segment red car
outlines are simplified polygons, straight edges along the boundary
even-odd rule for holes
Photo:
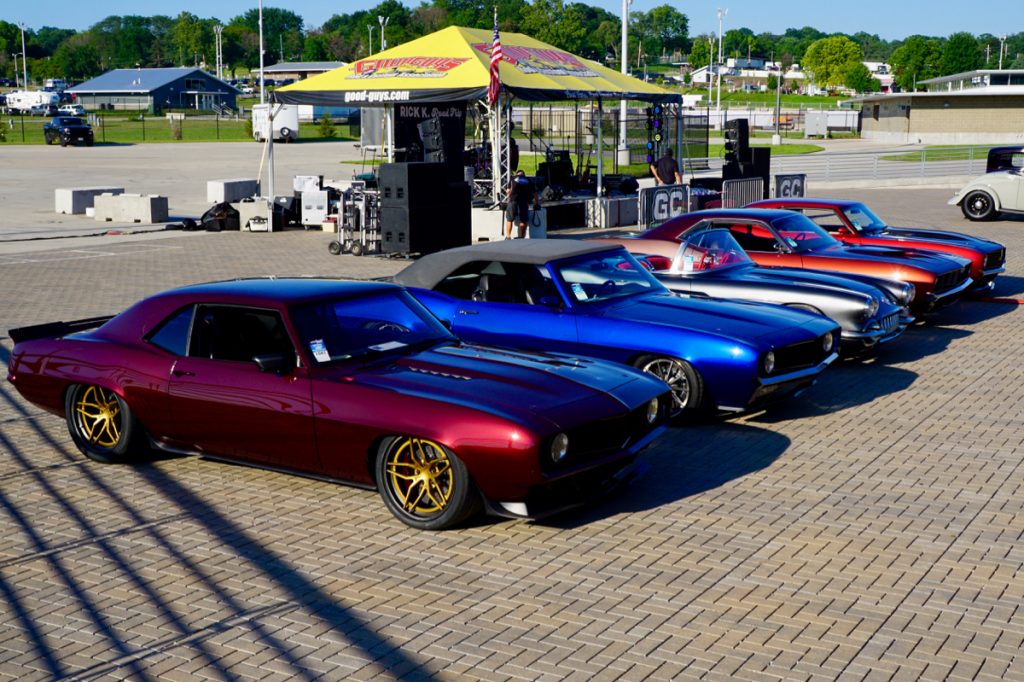
[[[816,269],[851,276],[867,276],[912,283],[916,290],[910,308],[917,315],[925,314],[956,300],[971,286],[970,261],[959,257],[927,253],[916,250],[869,246],[849,246],[841,243],[803,215],[783,209],[743,209],[714,209],[694,212],[678,216],[633,238],[606,240],[621,244],[632,252],[674,258],[679,244],[692,232],[714,228],[727,228],[753,261],[762,266]]]
[[[426,530],[456,525],[481,508],[501,516],[532,518],[575,504],[624,473],[639,452],[659,434],[667,422],[672,399],[667,384],[640,371],[600,361],[463,344],[404,289],[390,284],[308,280],[242,280],[181,288],[148,298],[116,316],[10,330],[14,344],[7,378],[27,400],[66,419],[71,438],[84,455],[101,462],[130,461],[151,447],[282,470],[378,489],[388,509],[405,524]]]
[[[1004,271],[1006,249],[1002,244],[963,233],[927,229],[890,227],[863,203],[855,201],[808,198],[777,198],[751,203],[747,208],[776,208],[800,212],[845,244],[891,246],[953,255],[971,260],[972,293],[983,293],[993,290],[995,277]]]

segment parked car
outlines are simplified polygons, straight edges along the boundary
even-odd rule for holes
[[[90,125],[80,118],[69,116],[57,116],[43,126],[44,138],[47,145],[57,142],[62,146],[81,143],[91,147],[94,143],[94,134]]]
[[[882,287],[826,273],[788,268],[768,268],[757,266],[727,230],[720,228],[709,229],[692,233],[679,245],[676,256],[668,267],[657,268],[655,275],[667,288],[682,295],[698,297],[727,298],[777,304],[821,314],[838,322],[842,329],[842,342],[848,350],[856,352],[897,338],[914,319],[906,306],[913,298],[913,285],[900,283],[905,289],[905,299],[897,302]]]
[[[86,116],[86,111],[83,105],[77,104],[66,104],[59,107],[58,110],[59,114],[69,116]]]
[[[32,104],[27,110],[28,116],[33,116],[50,117],[57,116],[59,112],[57,106],[53,104]]]
[[[242,85],[238,87],[238,88],[243,95],[250,95],[254,94],[255,90],[251,85],[245,84],[247,85]]]
[[[808,198],[788,198],[783,197],[751,203],[747,208],[776,208],[800,212],[845,244],[860,245],[891,246],[953,255],[971,260],[972,293],[987,292],[993,290],[995,277],[1005,270],[1006,246],[996,242],[963,233],[922,228],[895,228],[888,225],[863,203],[855,201]]]
[[[1024,147],[1020,146],[996,147],[989,150],[986,174],[970,181],[949,200],[947,204],[960,206],[964,216],[973,221],[982,221],[996,219],[1000,213],[1024,213]]]
[[[465,340],[509,347],[576,353],[614,361],[642,369],[663,379],[672,387],[675,409],[680,412],[714,408],[738,412],[806,389],[836,357],[840,330],[836,322],[815,314],[774,305],[683,298],[671,293],[622,247],[573,240],[546,239],[509,241],[452,249],[424,256],[393,277]]]
[[[844,245],[800,213],[776,209],[710,209],[677,216],[639,235],[636,242],[624,239],[610,241],[629,245],[630,250],[674,258],[678,245],[691,232],[717,227],[727,228],[753,261],[763,266],[814,269],[844,275],[863,275],[912,283],[916,289],[911,309],[915,316],[931,312],[959,299],[971,285],[969,260],[950,255],[931,254],[915,250],[885,247]]]
[[[155,295],[112,317],[39,325],[8,331],[15,343],[8,367],[8,380],[27,400],[65,419],[72,441],[88,457],[99,462],[130,461],[152,445],[163,451],[197,454],[377,488],[386,506],[400,521],[422,530],[454,526],[482,507],[499,516],[533,518],[575,504],[621,474],[666,426],[671,399],[665,384],[638,371],[603,362],[558,355],[515,352],[462,343],[402,288],[389,284],[305,279],[262,279],[195,285]]]

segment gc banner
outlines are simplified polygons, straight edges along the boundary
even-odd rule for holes
[[[640,189],[638,197],[639,215],[639,224],[649,226],[660,223],[687,212],[689,188],[685,183],[677,185],[662,185]]]
[[[806,174],[792,174],[790,175],[775,175],[775,197],[805,197]]]

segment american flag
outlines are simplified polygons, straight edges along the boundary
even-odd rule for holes
[[[490,64],[490,78],[488,90],[488,102],[493,107],[498,100],[500,91],[500,87],[499,66],[502,59],[502,49],[499,34],[497,18],[497,10],[495,7],[494,24],[494,33],[492,46]]]

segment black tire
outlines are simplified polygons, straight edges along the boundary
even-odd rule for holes
[[[60,147],[64,147],[68,146],[68,142],[67,138],[61,137],[60,142]]]
[[[48,134],[44,134],[44,138],[46,146],[47,145],[52,145],[53,140],[51,136]]]
[[[411,527],[423,530],[439,530],[453,527],[477,513],[481,506],[481,499],[463,462],[444,446],[432,441],[409,436],[389,438],[380,447],[376,457],[375,470],[378,489],[385,504],[395,517]]]
[[[342,246],[340,242],[335,240],[329,243],[328,248],[330,254],[334,255],[338,255],[342,253]]]
[[[993,219],[996,213],[995,203],[991,195],[984,191],[980,190],[975,190],[968,193],[961,203],[962,214],[971,221],[987,221]]]
[[[291,133],[290,128],[282,127],[280,130],[281,137],[283,142],[287,143],[291,141]]]
[[[684,360],[667,356],[646,355],[639,358],[634,362],[634,366],[666,382],[672,390],[673,403],[672,410],[672,415],[676,417],[696,414],[704,409],[703,384],[699,374],[693,366]]]
[[[143,441],[143,434],[128,404],[118,395],[108,389],[90,385],[77,385],[68,390],[65,400],[65,415],[70,436],[80,451],[89,458],[100,463],[110,463],[121,462],[140,452],[139,442]]]
[[[94,146],[94,140],[92,139],[88,139],[86,143],[86,146],[90,147]]]
[[[361,243],[357,242],[353,242],[350,247],[349,250],[350,253],[355,256],[361,256],[363,252],[363,247]]]

